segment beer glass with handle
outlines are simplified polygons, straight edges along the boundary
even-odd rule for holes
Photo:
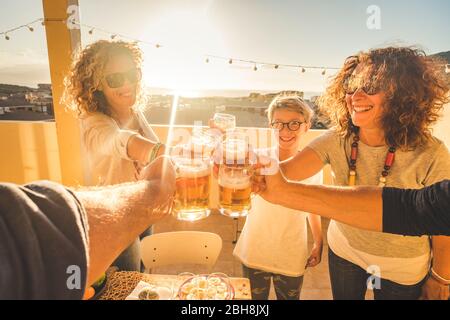
[[[194,221],[206,218],[210,215],[209,202],[209,194],[211,174],[211,166],[210,157],[193,157],[189,151],[182,154],[171,157],[176,171],[176,192],[174,206],[174,215],[179,220],[190,221]]]

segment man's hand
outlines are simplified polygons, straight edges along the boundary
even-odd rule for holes
[[[165,179],[174,183],[175,183],[175,171],[171,161],[169,157],[165,156],[161,156],[157,158],[142,170],[140,176],[141,180],[147,180],[151,181],[155,180],[159,180],[161,181]]]
[[[149,203],[149,208],[153,208],[151,213],[153,216],[158,215],[163,216],[169,214],[172,210],[176,187],[175,182],[176,175],[175,170],[169,157],[165,156],[161,156],[156,159],[146,167],[142,171],[140,175],[141,180],[146,180],[151,182],[148,192],[151,193],[157,192],[157,197],[148,197],[148,199],[153,198],[154,203]]]
[[[279,204],[279,196],[287,184],[286,180],[283,176],[279,168],[277,160],[267,157],[262,156],[258,156],[258,163],[252,168],[255,170],[255,174],[252,179],[252,191],[259,194],[267,201],[275,204]]]

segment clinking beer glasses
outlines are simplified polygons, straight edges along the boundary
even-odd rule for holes
[[[224,141],[221,150],[223,156],[220,164],[218,173],[219,195],[219,209],[222,214],[229,217],[241,217],[246,216],[251,208],[251,186],[252,168],[249,159],[249,145],[246,139],[234,138],[234,137]]]

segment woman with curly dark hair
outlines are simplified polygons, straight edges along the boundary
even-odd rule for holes
[[[284,175],[291,180],[302,180],[316,174],[325,164],[330,164],[335,185],[375,185],[419,189],[450,178],[450,154],[444,143],[432,136],[431,128],[438,118],[445,104],[449,102],[449,89],[440,62],[428,57],[420,50],[403,47],[389,47],[360,53],[347,59],[343,67],[333,79],[319,102],[321,109],[328,115],[333,127],[290,160],[281,164]],[[332,220],[328,230],[329,256],[329,268],[333,295],[334,299],[364,299],[369,281],[374,289],[374,299],[418,299],[422,293],[425,298],[448,297],[448,289],[427,276],[432,270],[443,278],[450,278],[450,237],[433,237],[431,244],[428,237],[407,237],[363,230]]]
[[[144,106],[144,101],[141,74],[142,54],[140,48],[136,44],[122,41],[112,41],[100,40],[84,48],[74,60],[71,70],[65,81],[66,88],[64,100],[68,107],[77,110],[81,121],[82,134],[89,171],[90,185],[100,186],[137,181],[141,168],[158,156],[163,153],[163,146],[144,117],[140,109]],[[121,270],[140,271],[140,260],[139,241],[137,240],[114,262]],[[149,229],[144,235],[151,234]]]

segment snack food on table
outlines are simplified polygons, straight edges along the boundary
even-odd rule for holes
[[[139,300],[159,300],[159,295],[154,289],[150,288],[143,288],[145,289],[141,290],[138,296]]]
[[[227,284],[226,280],[218,276],[214,276],[210,278],[206,275],[198,275],[200,276],[195,276],[188,279],[180,286],[178,295],[181,300],[223,300],[232,299],[234,294],[233,293],[234,291],[232,287]]]

